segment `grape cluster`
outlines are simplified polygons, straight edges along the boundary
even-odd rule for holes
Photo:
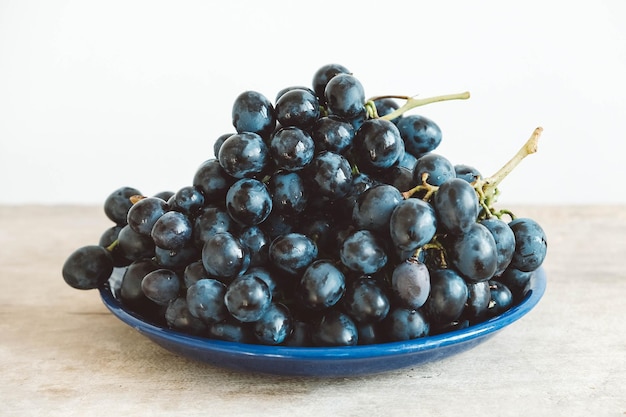
[[[198,166],[189,185],[147,197],[134,187],[121,187],[105,198],[104,212],[114,225],[103,232],[99,243],[78,248],[66,260],[61,273],[67,284],[80,290],[106,287],[115,268],[123,271],[117,296],[128,309],[155,323],[191,334],[236,342],[296,346],[339,346],[407,340],[470,326],[500,314],[523,299],[528,283],[547,255],[546,235],[537,222],[494,207],[500,182],[522,158],[532,152],[541,129],[535,131],[523,149],[493,177],[485,177],[471,165],[455,164],[435,151],[443,137],[438,124],[422,115],[406,114],[411,108],[437,101],[468,98],[467,93],[423,99],[399,96],[382,96],[366,100],[362,84],[346,67],[336,64],[322,65],[314,75],[311,86],[291,86],[280,90],[273,101],[257,91],[245,91],[232,104],[232,130],[216,138],[212,156]]]

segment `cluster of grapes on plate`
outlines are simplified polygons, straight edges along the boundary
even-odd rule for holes
[[[468,92],[423,99],[399,96],[381,96],[366,100],[361,82],[343,65],[327,64],[315,71],[311,86],[292,86],[279,91],[273,102],[257,91],[245,91],[235,99],[232,108],[232,130],[216,138],[212,156],[197,167],[190,185],[146,197],[136,188],[124,186],[111,193],[104,202],[104,212],[115,224],[103,232],[99,243],[80,247],[67,258],[61,272],[68,285],[81,290],[113,286],[111,277],[119,272],[114,291],[123,306],[150,322],[194,335],[245,343],[297,346],[350,346],[408,340],[463,328],[501,314],[521,300],[535,271],[541,266],[547,251],[546,235],[537,222],[494,207],[500,181],[527,155],[533,153],[542,128],[537,128],[519,152],[494,175],[487,178],[471,165],[455,164],[435,151],[442,139],[442,131],[433,120],[407,111],[424,104],[470,97]]]

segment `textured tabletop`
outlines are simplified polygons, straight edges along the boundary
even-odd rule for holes
[[[238,373],[178,357],[156,345],[115,318],[101,303],[98,292],[73,290],[63,282],[60,270],[65,259],[76,247],[97,242],[102,231],[112,225],[100,207],[56,206],[0,206],[0,414],[8,416],[136,416],[140,415],[223,416],[322,416],[417,416],[626,416],[626,216],[626,207],[515,207],[518,216],[533,217],[542,225],[548,237],[548,255],[544,265],[548,279],[547,292],[534,310],[478,347],[442,361],[383,374],[356,378],[326,379],[282,377]]]

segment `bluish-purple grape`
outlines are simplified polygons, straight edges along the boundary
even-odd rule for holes
[[[510,227],[514,232],[516,245],[514,254],[510,265],[522,271],[533,271],[539,268],[542,264],[546,256],[547,250],[547,240],[546,235],[543,229],[535,220],[528,218],[517,218],[508,223]]]
[[[260,319],[270,306],[272,299],[272,295],[270,290],[266,283],[260,278],[254,275],[245,274],[235,278],[227,287],[224,297],[224,301],[229,313],[235,318],[242,322],[254,322]]]
[[[419,261],[415,258],[409,258],[396,266],[393,271],[392,276],[392,288],[401,305],[410,309],[417,309],[423,306],[429,296],[431,287],[429,271],[425,264]]]
[[[442,140],[442,133],[440,127],[432,120],[424,116],[415,114],[405,115],[397,120],[397,126],[401,136],[404,141],[407,151],[418,157],[424,154],[434,151],[440,144]]]
[[[300,299],[306,307],[315,310],[322,310],[333,306],[338,303],[345,293],[346,287],[346,281],[344,275],[334,262],[328,259],[320,259],[313,262],[307,267],[299,281],[297,291]]]
[[[156,246],[165,249],[175,250],[180,249],[192,241],[193,226],[188,216],[183,213],[175,211],[169,211],[158,218],[153,227],[150,234]]]
[[[273,161],[277,169],[283,169],[289,171],[299,171],[306,167],[313,159],[315,152],[315,147],[313,139],[308,132],[298,127],[291,126],[289,127],[283,127],[273,134],[269,144],[269,151]]]
[[[414,198],[410,198],[405,200],[400,201],[394,209],[389,220],[389,231],[391,239],[395,246],[402,251],[414,251],[431,241],[437,231],[438,224],[436,215],[432,205],[422,200]]]
[[[496,243],[494,237],[486,227],[479,223],[473,223],[468,230],[459,235],[450,236],[449,244],[447,246],[448,259],[452,266],[469,282],[477,282],[491,279],[496,271],[498,257]]]
[[[261,136],[252,132],[241,132],[226,139],[220,148],[218,156],[219,164],[227,174],[237,179],[255,177],[261,176],[268,168],[271,159],[269,149]]]
[[[251,178],[242,178],[233,184],[228,191],[225,199],[227,212],[235,221],[244,226],[248,226],[257,225],[263,222],[269,215],[272,210],[273,205],[272,198],[269,191],[264,183],[258,180]]]
[[[433,204],[440,224],[449,232],[453,234],[460,234],[466,232],[477,220],[480,208],[476,192],[472,186],[465,180],[453,177],[440,184],[434,195]]]
[[[387,264],[388,258],[383,241],[375,234],[368,230],[356,230],[347,236],[340,247],[340,257],[341,261],[347,268],[360,274],[373,274],[377,272]]]
[[[253,331],[259,343],[267,345],[278,345],[284,342],[293,330],[293,319],[288,308],[284,304],[278,303],[272,303],[266,310],[260,318],[253,323]]]
[[[224,299],[226,292],[226,285],[215,279],[200,279],[187,288],[186,295],[187,305],[191,315],[201,320],[206,323],[212,323],[224,320],[229,314],[225,304]]]
[[[352,152],[360,171],[371,174],[388,169],[399,162],[404,155],[405,147],[397,127],[394,123],[383,119],[369,119],[364,122],[360,128],[356,131],[353,141],[353,147]]]
[[[239,239],[229,232],[220,232],[209,237],[204,244],[201,255],[204,268],[210,276],[223,279],[231,279],[242,274],[248,269],[250,262],[250,255],[247,248],[242,243]]]
[[[294,88],[284,93],[278,98],[275,105],[277,120],[283,127],[294,126],[304,129],[310,128],[317,120],[320,116],[320,106],[319,101],[315,94],[307,89]]]
[[[165,268],[159,268],[146,274],[141,283],[142,290],[147,298],[160,305],[165,306],[177,298],[181,289],[181,281],[176,272]]]
[[[274,107],[270,101],[262,94],[256,91],[245,91],[235,98],[232,108],[232,123],[238,133],[246,132],[255,133],[261,136],[267,136],[274,130],[276,123],[276,116]]]
[[[87,245],[74,250],[65,261],[62,268],[62,275],[65,282],[73,288],[83,290],[93,289],[97,288],[106,282],[112,274],[114,266],[112,256],[104,247],[97,245]]]

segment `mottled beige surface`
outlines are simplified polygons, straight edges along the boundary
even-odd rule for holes
[[[211,416],[291,416],[326,415],[349,416],[626,416],[626,207],[516,207],[516,214],[536,218],[547,231],[549,246],[545,267],[549,283],[544,297],[533,311],[477,348],[443,361],[375,376],[332,380],[262,376],[236,373],[174,356],[123,324],[106,310],[95,291],[77,291],[65,285],[60,274],[63,261],[76,247],[97,242],[102,231],[111,225],[99,207],[0,207],[0,416],[127,416],[150,415]]]

